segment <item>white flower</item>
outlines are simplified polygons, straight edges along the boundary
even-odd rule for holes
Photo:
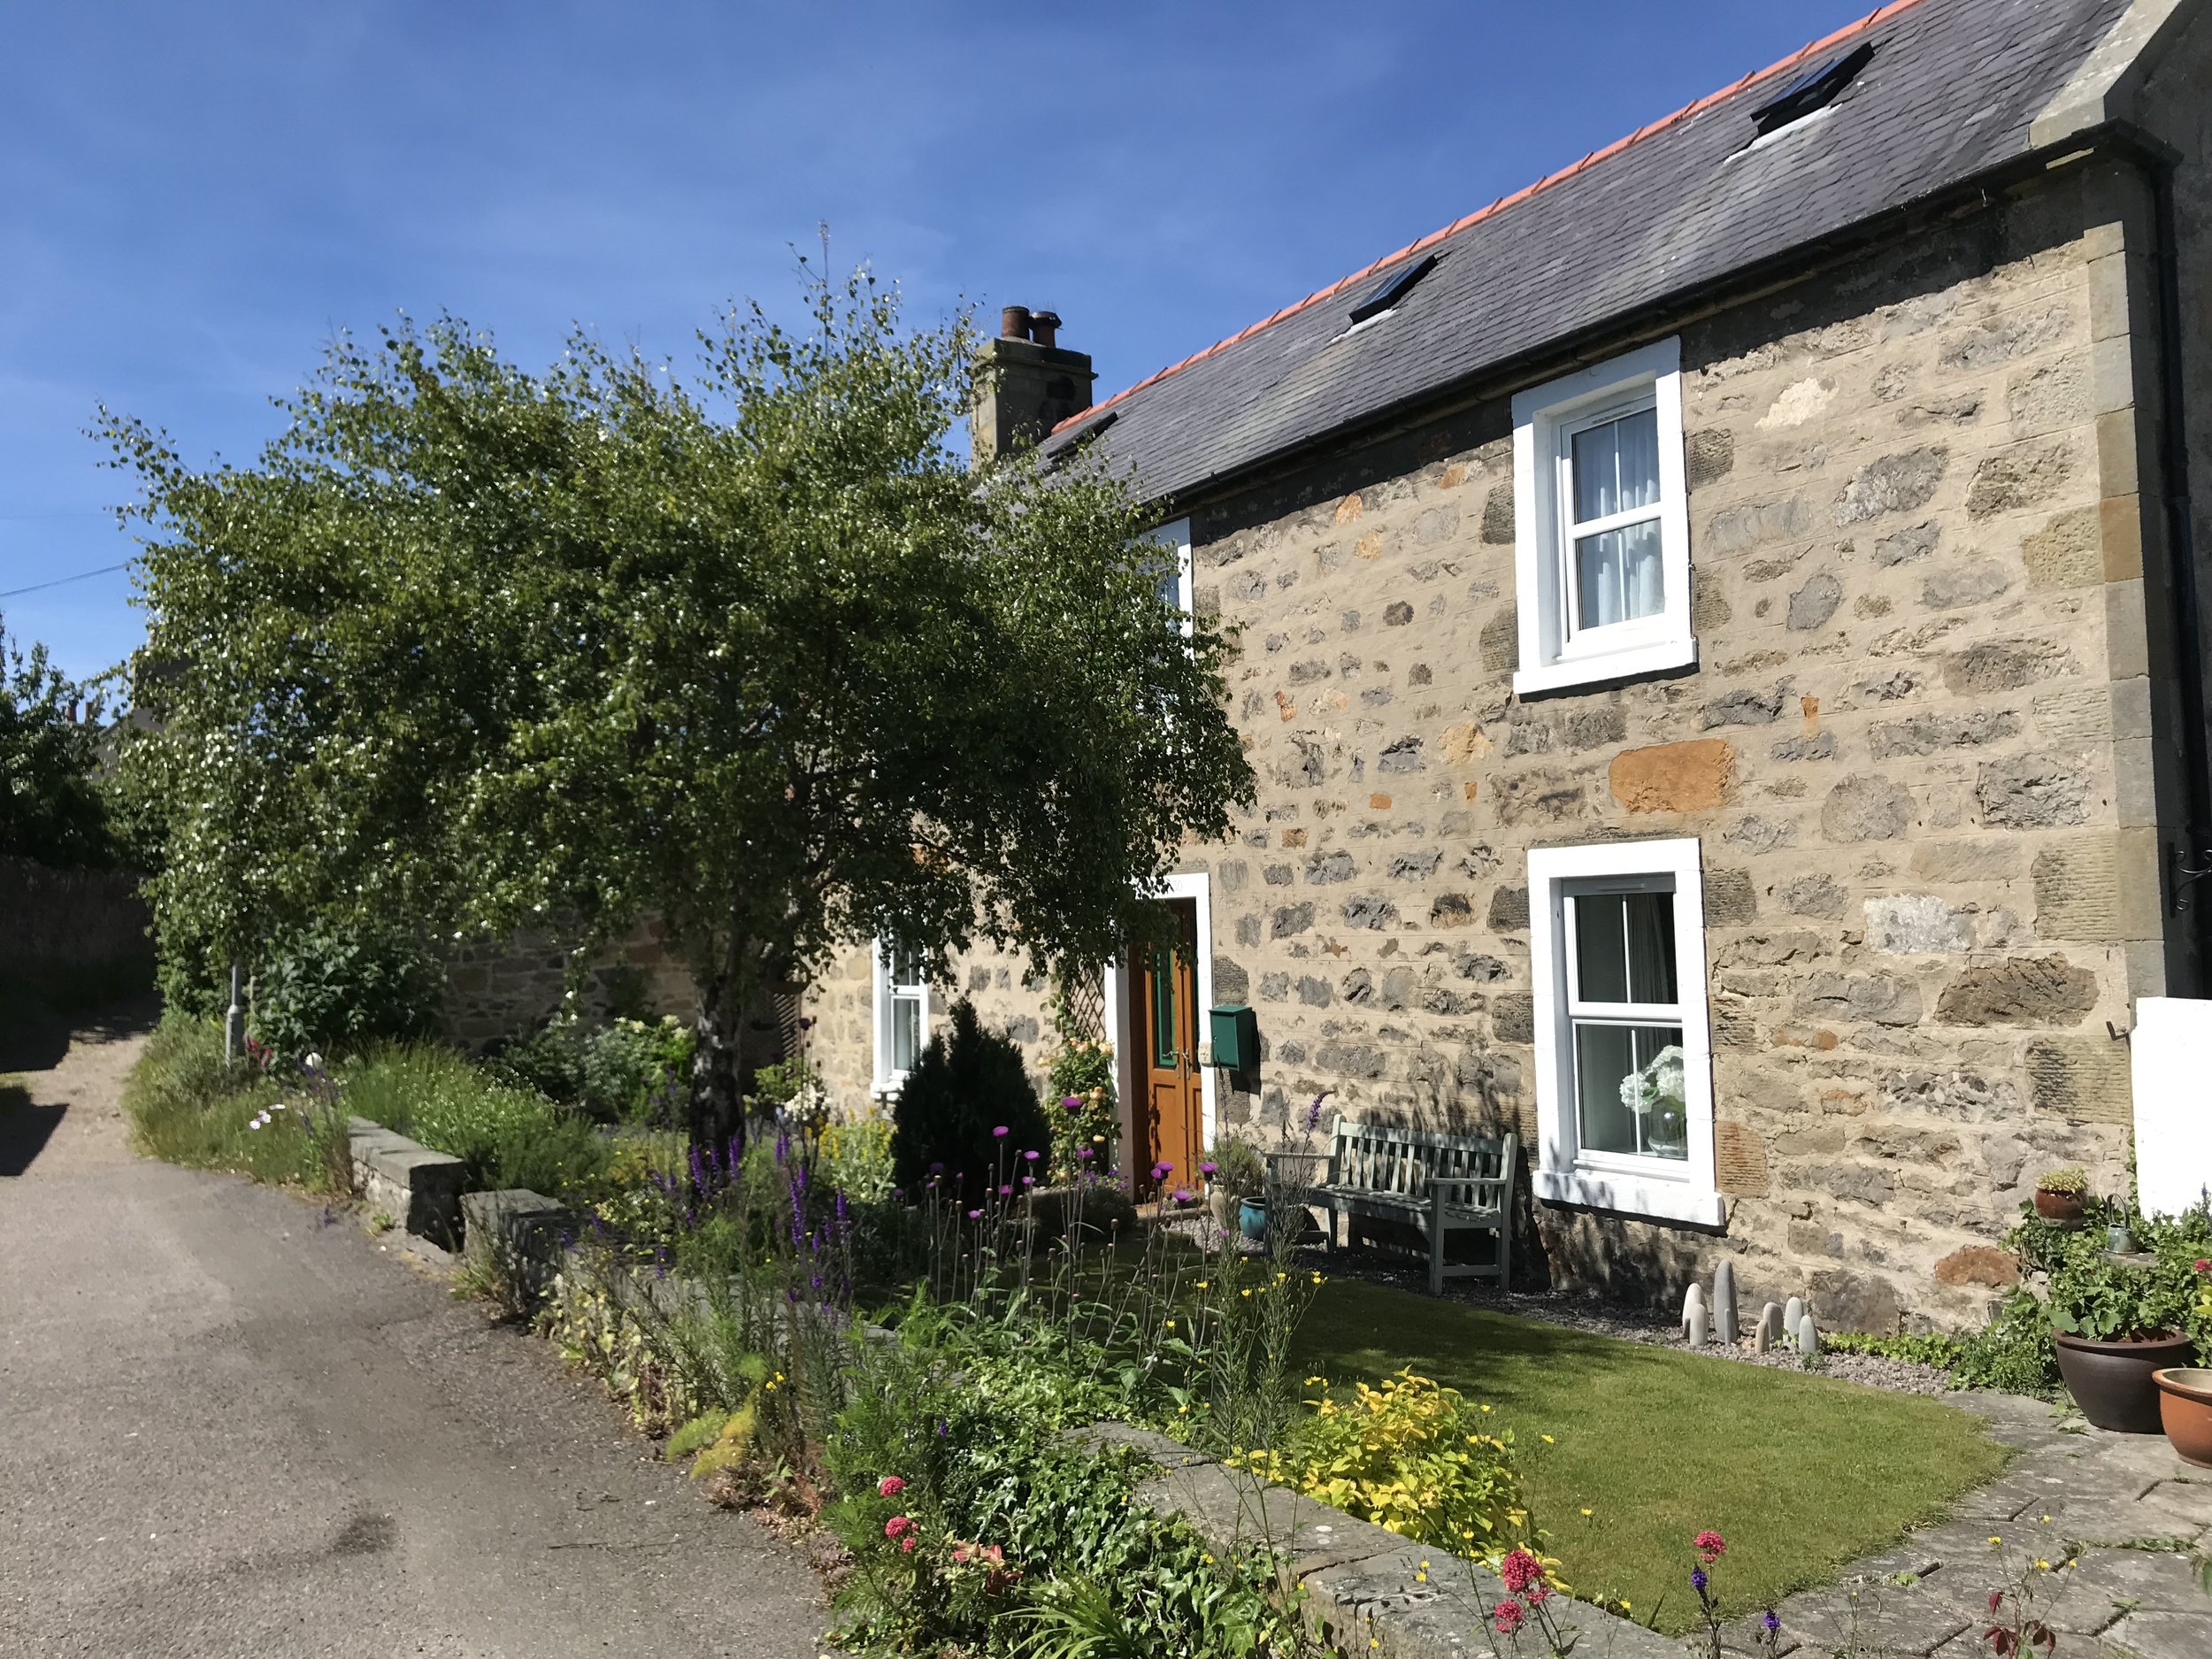
[[[288,1103],[280,1102],[273,1103],[266,1110],[271,1112],[288,1110]]]
[[[323,1064],[322,1057],[319,1052],[311,1052],[305,1057],[303,1063],[306,1068],[311,1071],[320,1069]]]

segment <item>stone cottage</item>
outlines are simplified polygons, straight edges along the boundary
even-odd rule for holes
[[[1089,360],[1011,311],[978,445],[1033,438],[1131,473],[1157,505],[1182,603],[1223,617],[1241,640],[1232,689],[1261,795],[1233,844],[1191,846],[1165,900],[1183,915],[1190,964],[1110,966],[1103,1018],[1121,1052],[1127,1164],[1233,1130],[1271,1137],[1308,1112],[1521,1133],[1532,1206],[1518,1255],[1558,1282],[1658,1296],[1725,1256],[1755,1297],[1808,1288],[1829,1323],[1876,1330],[1972,1323],[2013,1270],[1995,1242],[2043,1169],[2080,1163],[2107,1193],[2128,1181],[2131,1013],[2140,995],[2207,995],[2208,797],[2201,550],[2212,545],[2212,19],[2195,0],[1903,0],[1091,406]],[[883,953],[861,951],[812,991],[816,1055],[847,1094],[889,1093],[951,995],[963,992],[1044,1058],[1046,997],[989,959],[935,987]],[[1263,1057],[1243,1073],[1216,1068],[1192,1007],[1256,1008]]]

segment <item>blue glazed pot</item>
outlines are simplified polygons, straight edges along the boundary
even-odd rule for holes
[[[1265,1241],[1267,1225],[1266,1210],[1262,1203],[1248,1199],[1240,1202],[1239,1215],[1240,1232],[1245,1239],[1256,1242]]]

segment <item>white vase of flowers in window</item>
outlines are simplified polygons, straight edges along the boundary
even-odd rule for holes
[[[1620,1087],[1622,1103],[1641,1120],[1639,1139],[1643,1148],[1655,1156],[1679,1157],[1686,1155],[1686,1112],[1684,1051],[1679,1045],[1671,1044],[1661,1048],[1644,1067],[1627,1073]]]

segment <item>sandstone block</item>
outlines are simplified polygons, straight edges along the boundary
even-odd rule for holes
[[[1398,914],[1394,902],[1379,895],[1363,895],[1345,901],[1343,914],[1347,925],[1357,929],[1378,930],[1388,927],[1396,921]]]
[[[1696,812],[1717,807],[1733,797],[1736,786],[1736,754],[1732,744],[1722,739],[1704,739],[1628,750],[1616,757],[1609,770],[1609,785],[1613,796],[1632,812]]]
[[[2089,816],[2090,783],[2080,756],[2043,751],[1983,764],[1977,792],[1985,825],[2015,829],[2047,828],[2084,823]]]
[[[1928,954],[1970,950],[1975,940],[1971,917],[1933,895],[1889,895],[1866,899],[1863,905],[1868,946],[1874,950],[1895,954]]]
[[[1794,631],[1814,631],[1824,626],[1839,605],[1842,595],[1841,583],[1832,575],[1823,571],[1815,574],[1790,597],[1786,621],[1786,628]]]
[[[1769,1169],[1765,1146],[1757,1133],[1746,1124],[1732,1120],[1721,1120],[1715,1125],[1715,1150],[1718,1190],[1732,1195],[1763,1196],[1769,1189]]]
[[[1734,462],[1734,434],[1724,427],[1705,429],[1688,435],[1685,445],[1685,467],[1686,485],[1693,490],[1726,476],[1732,469]]]
[[[1815,515],[1801,497],[1791,496],[1786,500],[1742,503],[1716,513],[1709,522],[1702,547],[1713,555],[1732,553],[1770,543],[1800,541],[1813,534]]]
[[[1356,872],[1356,862],[1349,852],[1339,849],[1325,853],[1317,852],[1309,859],[1305,872],[1306,881],[1314,884],[1337,883],[1350,879]]]
[[[1512,672],[1519,667],[1517,619],[1515,611],[1509,608],[1485,623],[1479,634],[1478,647],[1482,669],[1491,672]]]
[[[2070,446],[2063,442],[2047,441],[2013,446],[1985,456],[1977,468],[1964,503],[1969,518],[1980,518],[2031,507],[2049,500],[2065,486],[2073,472],[2074,458]]]
[[[1394,879],[1422,879],[1433,876],[1441,859],[1441,849],[1427,849],[1394,856],[1388,868],[1388,875]]]
[[[1878,760],[1901,756],[1925,756],[1946,749],[1984,746],[2017,734],[2019,719],[2009,711],[1981,710],[1964,714],[1921,714],[1899,721],[1878,723],[1869,730],[1870,749]]]
[[[1831,841],[1847,843],[1897,839],[1909,828],[1913,815],[1911,796],[1904,788],[1882,777],[1862,774],[1846,778],[1833,787],[1823,806],[1821,818],[1823,835]]]
[[[1509,971],[1501,959],[1482,953],[1470,952],[1458,956],[1454,964],[1454,971],[1459,977],[1483,983],[1493,982],[1509,977]]]
[[[1528,1044],[1534,1041],[1533,996],[1525,993],[1508,993],[1496,997],[1493,1006],[1494,1030],[1499,1041]]]
[[[1511,482],[1501,482],[1491,488],[1486,496],[1480,526],[1479,539],[1485,544],[1510,546],[1516,538],[1514,495]]]
[[[1985,603],[2001,596],[2011,586],[2011,578],[2004,567],[1995,560],[1981,559],[1951,569],[1939,570],[1931,574],[1923,584],[1921,603],[1927,608],[1940,610],[1958,609]]]
[[[1846,1269],[1831,1269],[1814,1272],[1810,1285],[1812,1307],[1817,1310],[1820,1323],[1831,1330],[1850,1330],[1882,1333],[1896,1332],[1901,1316],[1894,1287],[1886,1279]]]
[[[1707,704],[1701,718],[1703,726],[1708,729],[1729,726],[1769,724],[1779,718],[1786,695],[1778,689],[1767,694],[1746,688],[1724,694]]]
[[[1939,539],[1941,525],[1935,521],[1929,521],[1878,538],[1873,545],[1873,560],[1878,566],[1888,567],[1924,558],[1934,549]]]
[[[1947,466],[1947,449],[1940,445],[1925,446],[1877,460],[1860,470],[1835,502],[1832,514],[1837,526],[1864,522],[1891,511],[1908,511],[1923,505],[1932,497]]]
[[[1333,1000],[1333,990],[1326,981],[1312,976],[1300,978],[1296,985],[1298,1001],[1303,1005],[1317,1007],[1327,1007]]]
[[[2017,873],[2020,854],[2017,843],[2012,840],[1987,841],[1918,842],[1915,847],[1910,864],[1915,873],[1928,880],[1942,882],[2008,881]]]
[[[2041,958],[2013,958],[1993,965],[1966,969],[1946,987],[1939,1000],[1937,1019],[1950,1025],[2069,1025],[2078,1024],[2095,1005],[2100,989],[2093,972],[2074,966],[2062,954]]]
[[[2094,506],[2079,506],[2048,520],[2041,528],[2020,541],[2020,557],[2029,569],[2030,588],[2092,588],[2104,580],[2104,537],[2100,531],[2100,515]]]
[[[1932,1274],[1939,1284],[1950,1286],[1978,1286],[2003,1290],[2019,1283],[2018,1262],[2011,1251],[1990,1246],[1964,1246],[1936,1262]]]
[[[2033,311],[2008,311],[1979,322],[1949,338],[1938,360],[1944,368],[1953,370],[1979,370],[2038,351],[2062,338],[2070,322],[2070,315],[2062,305]]]
[[[1495,933],[1524,932],[1530,925],[1530,894],[1526,886],[1502,886],[1494,890],[1486,918],[1488,926]]]
[[[2133,1121],[2130,1075],[2125,1047],[2101,1034],[2085,1037],[2059,1037],[2042,1040],[2030,1046],[2027,1063],[2032,1098],[2036,1108],[2072,1121],[2125,1125]]]
[[[1887,973],[1854,974],[1823,972],[1806,975],[1801,980],[1794,1005],[1797,1015],[1803,1018],[1864,1021],[1890,1025],[1909,1025],[1918,1023],[1923,1008],[1917,985],[1910,979]]]
[[[1837,917],[1842,914],[1847,899],[1844,889],[1830,876],[1824,873],[1792,879],[1781,887],[1780,895],[1784,908],[1792,914],[1823,917]]]
[[[1567,772],[1541,767],[1494,780],[1495,811],[1500,824],[1508,828],[1571,821],[1585,816],[1588,805],[1585,785]]]
[[[1742,924],[1755,919],[1756,907],[1755,889],[1748,872],[1740,869],[1715,869],[1706,872],[1704,886],[1704,914],[1709,926],[1728,926]]]
[[[1279,939],[1294,936],[1309,930],[1313,923],[1314,905],[1310,902],[1277,907],[1273,913],[1271,937]]]
[[[1429,919],[1432,927],[1445,929],[1459,928],[1472,926],[1475,918],[1471,902],[1466,895],[1453,893],[1438,895],[1432,902]]]
[[[1942,672],[1946,688],[1961,695],[2011,690],[2066,672],[2073,664],[2063,647],[2048,641],[2015,640],[1982,642],[1944,658]]]

